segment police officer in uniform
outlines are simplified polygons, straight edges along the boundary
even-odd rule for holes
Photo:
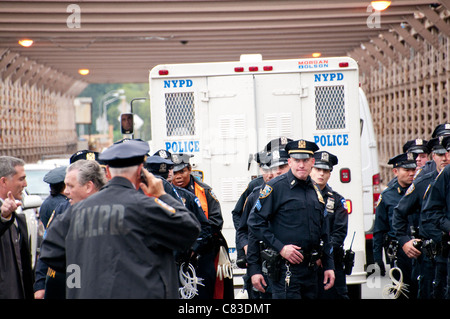
[[[310,174],[314,161],[313,153],[319,149],[315,143],[301,139],[289,142],[285,148],[290,156],[289,161],[290,170],[286,173],[269,181],[261,191],[258,199],[248,221],[250,231],[272,251],[268,256],[274,256],[276,266],[269,274],[269,280],[273,299],[292,299],[296,298],[309,299],[317,298],[318,293],[317,280],[317,262],[320,257],[324,268],[324,289],[327,290],[334,285],[334,268],[324,200],[318,187],[312,180]]]
[[[428,147],[428,141],[420,138],[418,138],[411,140],[407,141],[403,146],[403,153],[413,153],[417,154],[416,161],[416,175],[419,174],[422,169],[427,163],[429,158],[430,150]],[[388,187],[392,186],[397,180],[397,175],[392,180],[388,182]]]
[[[446,123],[442,124],[439,124],[435,129],[432,134],[432,138],[438,138],[442,136],[443,137],[450,135],[450,123]],[[424,165],[416,175],[416,176],[420,176],[420,174],[425,174],[434,171],[436,168],[434,160],[430,160]]]
[[[443,283],[447,285],[445,298],[450,299],[450,273],[449,264],[450,235],[450,165],[448,165],[443,169],[442,169],[427,191],[427,197],[423,207],[423,212],[426,216],[426,221],[423,222],[424,226],[429,234],[431,235],[433,240],[439,244],[439,251],[441,258],[447,261],[447,271],[446,275],[447,279],[446,283]],[[450,137],[447,136],[443,138],[442,143],[449,152],[450,150]],[[439,270],[437,265],[436,280],[439,280]],[[448,160],[450,160],[448,152],[446,155]]]
[[[64,184],[68,183],[67,188],[65,185],[64,193],[66,200],[62,202],[54,208],[47,224],[48,229],[55,216],[62,214],[72,205],[98,191],[107,181],[105,177],[104,170],[98,166],[89,164],[89,162],[94,161],[98,163],[98,152],[86,150],[79,150],[70,157],[70,166],[64,172],[56,171],[64,177]],[[66,276],[65,272],[58,272],[50,268],[39,259],[36,266],[36,278],[34,286],[35,294],[35,299],[65,299]],[[82,161],[77,164],[73,164],[78,161]],[[65,172],[69,170],[68,176]],[[44,235],[45,238],[47,230]]]
[[[345,198],[344,198],[327,184],[334,166],[338,164],[338,158],[334,155],[325,151],[319,151],[314,153],[315,163],[311,172],[311,178],[316,182],[320,189],[324,199],[329,220],[330,232],[330,239],[333,249],[333,253],[335,269],[335,284],[331,289],[324,291],[322,286],[323,278],[323,271],[319,271],[319,297],[325,299],[349,299],[346,282],[346,275],[344,269],[344,241],[347,235],[348,225],[348,212]]]
[[[190,164],[190,159],[194,155],[184,153],[172,154],[172,160],[175,164],[173,170],[174,176],[172,182],[174,185],[185,189],[196,195],[200,201],[201,206],[205,214],[211,225],[213,244],[213,248],[211,252],[203,255],[204,262],[209,258],[215,262],[215,266],[214,270],[207,274],[203,274],[205,287],[210,289],[206,294],[206,298],[211,299],[233,299],[234,295],[232,278],[222,278],[216,277],[217,259],[219,251],[221,246],[225,247],[226,252],[228,253],[228,246],[221,232],[223,224],[223,219],[220,204],[211,187],[205,183],[196,178],[192,174],[192,168]]]
[[[376,209],[373,235],[373,251],[375,263],[380,267],[381,275],[384,275],[385,271],[384,263],[382,259],[382,249],[388,250],[388,247],[393,247],[397,257],[390,262],[392,267],[396,264],[403,274],[403,278],[405,283],[411,286],[411,271],[412,265],[410,260],[401,249],[397,249],[394,232],[392,226],[392,218],[394,209],[413,181],[417,165],[416,160],[417,154],[413,153],[403,153],[394,157],[389,160],[388,164],[393,165],[393,172],[398,179],[381,193]],[[410,288],[410,297],[415,297],[417,292],[412,290],[414,287]]]
[[[238,229],[238,233],[239,245],[245,248],[248,259],[248,267],[246,276],[249,280],[247,286],[247,290],[251,299],[271,299],[271,291],[268,282],[267,274],[263,272],[261,263],[262,263],[260,256],[260,247],[259,240],[248,230],[248,218],[252,211],[259,197],[260,191],[264,188],[265,184],[264,184],[254,189],[247,199],[245,204],[240,226]],[[288,161],[289,155],[285,149],[285,144],[280,144],[277,149],[272,147],[266,158],[267,164],[272,172],[272,178],[265,180],[266,183],[272,179],[285,173],[289,170]]]
[[[255,154],[254,158],[258,165],[261,175],[250,181],[247,187],[241,195],[236,204],[232,212],[233,223],[236,231],[236,246],[237,254],[236,263],[238,267],[243,268],[247,268],[246,253],[244,249],[245,244],[241,245],[239,244],[240,240],[238,236],[239,236],[239,228],[241,224],[241,220],[243,213],[244,207],[246,203],[248,197],[255,189],[259,190],[262,185],[273,177],[272,171],[268,165],[270,161],[267,151],[262,151]]]
[[[61,166],[53,169],[46,174],[43,178],[44,182],[48,183],[50,187],[50,195],[45,199],[40,207],[39,212],[39,217],[45,228],[46,228],[49,220],[52,214],[54,209],[60,204],[68,200],[64,193],[65,184],[64,183],[65,173],[68,166]]]
[[[437,256],[431,256],[428,254],[422,254],[421,247],[427,252],[435,249],[435,243],[430,242],[431,237],[423,226],[421,221],[425,220],[425,214],[422,213],[422,206],[426,195],[426,191],[438,174],[447,164],[446,155],[447,151],[440,143],[441,138],[434,138],[427,142],[426,148],[432,151],[433,160],[436,164],[436,170],[423,174],[415,179],[405,194],[394,209],[392,226],[399,245],[408,257],[413,259],[413,279],[419,273],[418,299],[430,299],[434,298],[433,287],[433,282],[435,278],[435,268]],[[412,235],[408,226],[417,221],[411,219],[411,217],[417,213],[420,217],[414,226],[417,227]],[[422,245],[433,245],[425,247]]]
[[[246,189],[241,195],[232,212],[234,226],[236,230],[236,234],[238,237],[239,229],[241,222],[241,216],[243,213],[244,206],[248,197],[253,191],[254,189],[259,188],[276,175],[273,174],[279,175],[276,170],[280,169],[283,170],[282,167],[287,164],[287,160],[283,165],[275,163],[273,169],[269,167],[270,158],[273,151],[284,150],[285,146],[291,139],[283,136],[279,138],[274,139],[267,143],[263,150],[254,155],[255,161],[258,163],[261,175],[251,181],[248,185]],[[239,247],[240,238],[236,237],[237,253],[237,258],[236,263],[238,267],[243,268],[247,267],[244,249]],[[247,216],[244,222],[243,222],[246,228],[248,215]],[[245,229],[245,237],[247,233],[247,229]]]
[[[165,187],[171,187],[173,192],[176,199],[180,198],[186,208],[194,214],[201,226],[201,231],[194,245],[189,249],[183,252],[177,252],[177,263],[179,267],[185,262],[186,269],[189,263],[196,268],[196,276],[203,279],[205,275],[215,271],[213,261],[203,258],[203,254],[207,254],[212,248],[212,241],[211,226],[203,211],[198,198],[192,193],[185,189],[171,184],[165,179],[173,168],[174,164],[170,159],[169,161],[170,156],[160,156],[161,152],[156,155],[147,157],[145,168],[157,177],[160,177],[163,181],[166,192],[169,193]],[[204,285],[198,285],[196,299],[206,299],[207,294],[207,290]]]
[[[101,191],[72,206],[63,214],[55,218],[42,246],[41,257],[43,261],[56,270],[65,272],[68,266],[74,267],[73,283],[66,288],[68,298],[82,298],[86,299],[99,298],[178,298],[178,279],[174,255],[174,251],[180,251],[190,248],[197,238],[200,231],[200,225],[193,215],[179,202],[164,192],[161,180],[156,178],[143,168],[146,155],[149,151],[148,143],[131,139],[127,143],[114,144],[99,155],[99,159],[105,161],[112,178]],[[140,187],[145,194],[136,190]]]
[[[411,152],[412,153],[416,153],[417,155],[416,161],[417,167],[418,168],[422,168],[429,159],[430,150],[427,145],[428,141],[419,138],[415,138],[417,139],[410,140],[406,142],[403,146],[403,153]]]

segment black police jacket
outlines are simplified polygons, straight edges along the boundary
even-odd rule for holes
[[[386,233],[391,238],[395,238],[392,226],[392,218],[394,209],[406,192],[407,187],[401,187],[396,180],[392,185],[387,187],[381,194],[376,208],[375,219],[373,234],[373,252],[375,261],[382,261],[382,249],[384,244],[384,240]]]
[[[307,180],[299,180],[289,171],[269,181],[261,191],[254,210],[250,215],[248,222],[250,230],[260,240],[270,247],[280,252],[285,245],[292,244],[299,246],[307,253],[319,247],[321,239],[324,244],[322,261],[325,270],[334,269],[329,233],[327,213],[325,209],[325,203],[318,187],[308,175]]]
[[[450,233],[450,165],[448,165],[440,171],[434,182],[430,186],[428,192],[426,201],[423,207],[423,213],[426,214],[426,219],[430,222],[427,226],[431,228],[430,231],[436,234],[436,231],[446,233]],[[438,242],[441,240],[440,236],[432,236],[432,239]]]
[[[409,226],[419,227],[420,235],[424,237],[428,237],[421,224],[422,219],[421,212],[424,196],[429,185],[435,178],[438,173],[437,170],[424,174],[416,178],[407,190],[404,196],[400,200],[395,208],[394,207],[392,225],[395,236],[399,242],[400,247],[410,240],[410,231]]]
[[[326,204],[327,215],[329,219],[330,235],[330,241],[332,245],[334,250],[342,249],[345,239],[347,235],[348,227],[348,213],[347,206],[345,198],[331,188],[330,186],[326,185],[322,192],[324,200]]]
[[[56,217],[48,229],[46,237],[42,243],[41,254],[42,261],[55,270],[66,272],[72,283],[66,287],[67,298],[81,298],[85,299],[100,298],[178,298],[178,280],[173,251],[189,249],[200,233],[200,225],[194,216],[178,201],[168,194],[163,195],[159,198],[149,197],[136,190],[130,181],[122,177],[114,177],[99,192],[72,206],[63,214]]]

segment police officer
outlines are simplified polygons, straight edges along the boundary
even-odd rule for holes
[[[450,254],[448,254],[450,240],[449,236],[450,232],[450,165],[448,165],[443,169],[442,169],[434,181],[430,186],[427,192],[427,198],[423,206],[423,212],[426,216],[426,221],[423,222],[424,227],[431,236],[433,240],[439,244],[439,251],[443,259],[447,261],[447,280],[446,284],[447,286],[445,299],[450,299],[450,280],[449,276],[450,272],[448,259]],[[450,137],[447,136],[443,138],[441,145],[445,145],[446,151],[450,151]],[[436,280],[440,280],[438,264],[436,270]],[[446,155],[448,160],[450,160],[448,152]]]
[[[415,138],[417,139],[410,140],[406,142],[403,146],[403,153],[411,152],[412,153],[417,153],[416,164],[417,164],[417,168],[422,168],[429,159],[430,150],[427,145],[428,141],[419,138]]]
[[[447,151],[440,143],[441,138],[432,138],[427,144],[427,149],[431,150],[433,160],[436,164],[436,170],[423,174],[415,179],[405,194],[394,209],[392,224],[395,236],[400,246],[408,257],[413,259],[413,278],[419,277],[418,298],[423,299],[429,299],[433,298],[433,283],[435,276],[435,257],[428,254],[423,254],[418,245],[425,249],[424,244],[429,245],[434,245],[429,249],[435,249],[435,244],[429,241],[431,237],[422,225],[425,216],[422,212],[422,206],[428,185],[433,182],[440,170],[447,165],[446,155]],[[419,228],[411,234],[408,226],[412,225]],[[413,218],[417,213],[420,219]]]
[[[382,248],[388,251],[388,247],[393,247],[395,256],[391,257],[391,267],[397,265],[402,272],[405,283],[411,286],[411,261],[400,248],[398,251],[392,226],[392,218],[394,209],[414,179],[415,171],[417,166],[416,161],[417,154],[413,153],[403,153],[394,157],[389,160],[388,164],[393,165],[393,172],[397,179],[393,184],[389,186],[381,193],[376,209],[373,236],[373,251],[375,263],[380,267],[381,275],[384,275],[385,271],[384,263],[382,259]],[[410,296],[414,297],[417,294],[411,291]]]
[[[248,224],[251,232],[269,248],[273,251],[268,256],[275,256],[277,262],[273,272],[269,272],[269,284],[272,289],[272,298],[277,299],[288,299],[297,298],[312,299],[317,297],[317,260],[322,253],[322,264],[324,268],[324,279],[325,291],[334,285],[334,268],[329,237],[327,220],[324,200],[318,187],[309,176],[315,160],[312,154],[319,149],[315,143],[301,139],[289,142],[285,148],[290,156],[288,163],[290,168],[288,172],[268,182],[261,191],[254,210],[249,217]]]
[[[153,156],[158,156],[163,158],[172,162],[172,166],[171,164],[168,169],[167,176],[164,176],[164,177],[167,181],[171,183],[173,178],[173,167],[172,156],[170,152],[164,149],[160,149],[153,154]]]
[[[204,213],[201,207],[199,199],[192,193],[185,189],[171,184],[165,179],[173,168],[174,164],[170,159],[171,155],[167,156],[168,152],[164,154],[157,152],[158,155],[149,156],[146,161],[145,168],[157,177],[160,177],[163,181],[166,192],[171,193],[173,197],[182,201],[186,208],[194,214],[201,226],[201,230],[198,238],[191,248],[183,252],[177,252],[177,263],[180,268],[184,262],[187,269],[187,264],[192,264],[196,269],[196,277],[205,279],[208,274],[215,274],[214,261],[203,257],[204,254],[208,254],[212,248],[212,241],[211,226]],[[194,298],[202,299],[206,299],[208,295],[207,289],[203,283],[202,285],[197,286],[197,294]],[[170,192],[165,187],[173,189]]]
[[[178,298],[178,280],[174,252],[188,249],[197,238],[200,231],[200,225],[193,215],[179,202],[164,192],[161,180],[156,178],[143,168],[145,157],[149,150],[148,143],[134,140],[124,143],[114,144],[99,155],[99,159],[105,161],[112,178],[101,191],[70,207],[67,212],[55,218],[42,246],[41,259],[55,270],[66,271],[66,267],[71,266],[75,283],[66,288],[68,298]],[[141,176],[141,170],[144,175],[145,185]],[[140,187],[145,194],[136,190]]]
[[[67,198],[54,208],[48,222],[47,227],[49,227],[55,216],[62,214],[72,205],[86,198],[99,190],[107,181],[103,169],[97,164],[91,164],[98,161],[98,153],[87,150],[79,150],[70,157],[70,166],[65,169],[70,171],[68,172],[55,171],[59,174],[64,175],[64,196]],[[65,299],[65,272],[58,272],[50,268],[39,259],[36,266],[36,277],[34,287],[36,299]],[[44,235],[45,238],[47,230]]]
[[[241,220],[244,208],[248,197],[255,189],[259,190],[262,185],[273,177],[272,171],[269,166],[270,165],[269,161],[270,161],[267,151],[262,151],[255,154],[254,157],[255,160],[258,165],[261,175],[250,181],[247,187],[241,195],[236,204],[232,212],[233,223],[236,231],[236,238],[235,238],[237,254],[236,265],[241,268],[247,268],[246,253],[244,250],[245,243],[240,244],[239,233],[239,228],[241,224]]]
[[[255,154],[254,157],[255,160],[258,164],[260,171],[261,175],[251,181],[250,182],[245,190],[241,195],[237,202],[235,207],[232,212],[234,226],[237,231],[240,224],[240,219],[245,202],[247,198],[252,192],[255,188],[260,186],[269,180],[274,177],[272,171],[267,164],[270,162],[269,156],[272,150],[284,149],[286,144],[293,140],[284,136],[272,140],[267,143],[263,150]],[[241,250],[239,250],[238,253],[239,254]]]
[[[315,163],[310,174],[312,179],[316,182],[320,189],[326,205],[326,210],[329,218],[330,234],[330,239],[333,249],[333,253],[335,269],[335,285],[330,289],[324,292],[322,284],[323,280],[323,271],[319,271],[319,296],[324,299],[349,299],[346,282],[346,275],[344,269],[344,241],[347,235],[348,225],[348,212],[345,198],[331,188],[328,184],[334,166],[338,164],[338,158],[334,155],[325,151],[319,151],[314,153]]]
[[[54,209],[62,203],[68,201],[67,196],[64,195],[64,190],[65,186],[64,181],[67,166],[61,166],[53,169],[46,174],[43,178],[44,182],[48,183],[50,188],[50,195],[45,199],[40,207],[39,212],[39,217],[45,228],[46,228],[49,220],[52,214]]]
[[[260,253],[260,246],[259,241],[248,229],[248,217],[251,213],[259,197],[259,194],[264,185],[261,186],[254,189],[253,191],[248,197],[245,204],[240,226],[238,229],[239,244],[245,248],[248,259],[248,268],[246,276],[250,281],[247,286],[247,290],[251,299],[267,299],[271,298],[271,291],[268,287],[266,274],[262,272]],[[272,172],[272,178],[265,180],[265,183],[287,172],[289,169],[288,163],[289,155],[285,149],[285,145],[279,145],[277,150],[273,146],[267,156],[267,164]]]
[[[435,129],[432,134],[432,138],[438,138],[442,136],[443,137],[450,135],[450,123],[446,123],[442,124],[439,124]],[[420,176],[420,174],[425,174],[434,171],[436,168],[435,163],[433,160],[429,160],[420,170],[416,175],[416,176]]]
[[[221,231],[223,224],[223,219],[220,204],[211,187],[205,183],[196,178],[192,174],[192,168],[190,164],[190,159],[194,155],[183,153],[172,154],[172,160],[175,164],[173,170],[174,176],[172,182],[174,185],[185,189],[196,195],[200,201],[201,206],[205,214],[211,225],[212,236],[213,240],[213,250],[208,254],[203,255],[204,262],[209,258],[216,261],[214,272],[204,274],[204,280],[205,288],[208,288],[206,295],[208,299],[232,299],[234,296],[234,291],[232,278],[220,278],[216,276],[217,263],[217,259],[220,248],[223,246],[228,255],[228,246],[224,237]]]

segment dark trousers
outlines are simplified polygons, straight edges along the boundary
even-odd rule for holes
[[[418,262],[420,266],[420,274],[418,286],[418,299],[433,299],[434,297],[433,289],[433,285],[435,277],[436,266],[428,256],[423,254],[418,258]]]
[[[349,299],[347,286],[346,281],[346,276],[344,272],[344,268],[343,263],[335,263],[335,282],[333,287],[328,290],[324,290],[324,283],[323,285],[324,277],[324,272],[323,268],[319,268],[318,277],[318,293],[319,299]]]
[[[281,275],[279,280],[273,281],[269,276],[269,284],[272,289],[272,299],[315,299],[318,297],[317,276],[317,269],[308,267],[307,263],[302,263],[294,265],[290,264],[289,267],[291,274],[289,285],[286,284],[286,264],[282,264],[281,269]]]

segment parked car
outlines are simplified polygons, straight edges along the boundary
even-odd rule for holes
[[[49,196],[50,190],[49,184],[43,181],[44,176],[51,170],[57,167],[62,166],[69,166],[69,158],[63,158],[61,159],[51,159],[42,161],[38,161],[37,163],[26,164],[25,167],[27,185],[26,189],[28,194],[35,195],[39,195],[43,200]]]

